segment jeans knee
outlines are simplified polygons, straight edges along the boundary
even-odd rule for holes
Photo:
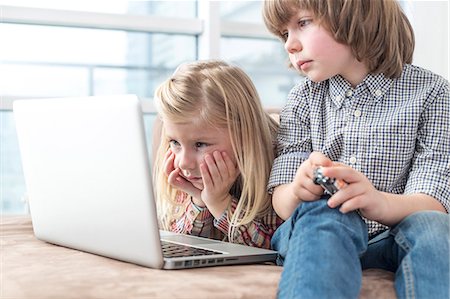
[[[329,197],[325,197],[319,200],[308,202],[303,202],[297,209],[296,217],[295,221],[298,226],[299,223],[301,227],[318,231],[325,231],[332,232],[334,235],[347,236],[351,238],[358,248],[363,248],[364,251],[367,246],[367,227],[364,221],[357,212],[344,213],[340,212],[338,208],[330,208],[327,203]]]
[[[391,230],[396,235],[401,235],[408,239],[411,244],[421,244],[430,248],[441,248],[447,251],[449,246],[448,242],[450,235],[450,216],[446,213],[435,211],[421,211],[408,216]]]

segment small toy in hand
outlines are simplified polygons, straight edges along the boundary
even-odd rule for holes
[[[314,170],[314,177],[313,182],[318,185],[320,185],[331,195],[332,195],[338,191],[343,187],[347,184],[346,183],[340,180],[338,180],[334,178],[330,178],[323,175],[321,166],[319,167]]]

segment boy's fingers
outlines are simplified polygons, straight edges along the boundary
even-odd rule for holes
[[[361,174],[354,169],[350,167],[346,166],[334,166],[332,167],[323,167],[322,170],[323,175],[328,177],[342,180],[346,182],[347,183],[354,183],[359,181],[362,179]]]
[[[309,157],[309,159],[312,165],[319,166],[331,166],[333,162],[326,156],[323,154],[319,152],[312,152]]]

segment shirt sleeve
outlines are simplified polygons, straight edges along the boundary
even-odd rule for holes
[[[310,88],[308,83],[306,82],[294,87],[291,91],[288,97],[287,103],[280,113],[280,126],[277,137],[277,156],[274,161],[269,179],[268,188],[269,193],[273,193],[273,188],[283,184],[290,183],[293,179],[299,166],[308,158],[312,150],[311,137],[311,131],[309,118],[310,116],[309,112],[308,97]]]
[[[186,199],[186,204],[183,206],[184,210],[180,217],[173,221],[171,227],[172,232],[187,234],[209,238],[211,237],[211,231],[213,228],[212,222],[214,218],[207,208],[202,208],[194,204],[188,195]]]
[[[254,219],[253,221],[246,225],[242,225],[237,228],[234,234],[234,243],[244,244],[250,246],[270,249],[270,244],[271,238],[276,229],[282,224],[283,220],[276,215],[276,214],[271,207],[270,212],[263,217]],[[228,220],[228,211],[225,211],[220,218],[214,219],[213,224],[216,228],[220,230],[224,235],[228,234],[230,224]],[[238,200],[232,197],[231,206],[231,213],[235,212]]]
[[[413,164],[410,171],[404,194],[422,193],[427,194],[437,199],[444,207],[450,213],[450,111],[450,100],[449,83],[443,79],[437,82],[441,83],[432,90],[424,104],[424,108],[421,116],[420,121]]]

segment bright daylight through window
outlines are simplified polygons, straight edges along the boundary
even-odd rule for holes
[[[0,160],[0,194],[1,198],[0,207],[2,213],[27,213],[26,192],[12,111],[12,102],[17,99],[83,96],[133,93],[143,101],[144,117],[147,131],[151,130],[155,114],[152,104],[152,98],[155,87],[168,77],[180,63],[197,59],[220,58],[239,65],[251,76],[266,107],[282,107],[290,88],[301,79],[293,71],[286,69],[287,58],[279,42],[267,32],[262,22],[260,1],[131,1],[84,0],[70,1],[46,0],[2,0],[0,7],[0,38],[2,42],[0,53]],[[204,32],[217,32],[213,36]]]

